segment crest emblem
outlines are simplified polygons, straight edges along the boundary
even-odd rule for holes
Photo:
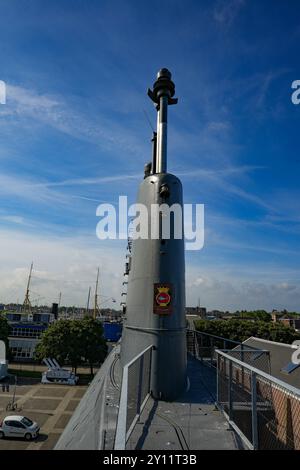
[[[171,284],[154,284],[154,313],[157,314],[164,314],[162,315],[170,314],[172,311],[172,288]]]

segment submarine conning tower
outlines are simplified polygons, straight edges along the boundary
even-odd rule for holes
[[[121,348],[121,360],[123,367],[147,347],[153,345],[151,373],[151,392],[154,398],[169,401],[176,399],[185,388],[187,383],[186,374],[186,331],[185,308],[185,272],[182,187],[180,180],[175,176],[167,172],[167,132],[168,106],[176,104],[178,100],[174,98],[175,88],[170,71],[163,67],[158,73],[152,89],[148,89],[148,95],[155,105],[157,113],[157,132],[153,133],[152,163],[145,166],[145,177],[140,185],[137,202],[144,205],[148,211],[148,238],[134,238],[130,252],[126,305],[126,315],[124,321]],[[165,209],[158,211],[158,217],[153,216],[152,208],[158,206]],[[182,217],[171,210],[173,205],[180,209]],[[165,228],[169,223],[169,232],[166,237]],[[157,230],[152,229],[156,218]]]

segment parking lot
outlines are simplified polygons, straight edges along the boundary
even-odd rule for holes
[[[44,385],[37,379],[19,378],[16,390],[16,400],[18,407],[18,411],[6,411],[7,404],[12,401],[13,396],[14,386],[11,386],[9,393],[0,391],[0,420],[9,415],[22,415],[26,416],[39,424],[40,428],[40,436],[35,440],[27,443],[25,440],[8,438],[0,440],[0,450],[44,450],[53,449],[57,441],[86,390],[87,386]]]

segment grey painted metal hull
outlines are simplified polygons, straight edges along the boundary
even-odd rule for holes
[[[186,327],[185,312],[185,271],[183,225],[182,229],[182,238],[176,239],[172,236],[173,232],[174,219],[171,218],[171,238],[167,240],[157,239],[138,239],[133,241],[131,263],[128,279],[126,318],[124,324],[121,348],[121,359],[123,366],[130,361],[147,346],[154,345],[151,388],[154,398],[166,400],[173,400],[183,391],[186,385],[186,344],[185,331]],[[148,209],[148,213],[151,214],[151,204],[160,204],[165,203],[169,206],[179,204],[182,208],[182,186],[180,181],[176,176],[166,173],[149,175],[140,185],[138,203],[144,204]],[[169,283],[172,287],[172,310],[170,314],[162,315],[154,313],[154,287],[156,283]],[[166,201],[162,199],[160,192],[162,185],[167,185],[169,189],[169,195]],[[149,216],[148,227],[150,232],[151,220]]]

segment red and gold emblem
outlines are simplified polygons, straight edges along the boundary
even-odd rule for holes
[[[154,313],[157,314],[167,315],[171,313],[172,309],[172,288],[171,284],[164,284],[156,283],[158,284],[154,284]]]

